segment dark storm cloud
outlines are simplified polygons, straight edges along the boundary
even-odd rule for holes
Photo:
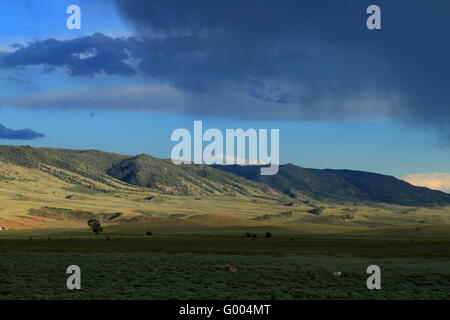
[[[304,111],[338,118],[345,117],[366,100],[372,99],[374,103],[367,111],[368,116],[379,113],[377,108],[386,108],[385,113],[414,121],[429,121],[447,127],[450,114],[450,48],[450,42],[445,39],[450,30],[449,18],[450,2],[443,0],[430,2],[418,1],[376,1],[382,10],[382,31],[370,31],[365,27],[366,9],[374,1],[329,0],[309,1],[287,0],[276,1],[240,0],[219,1],[201,0],[184,1],[164,0],[117,0],[118,7],[123,16],[134,24],[141,34],[157,37],[146,52],[141,68],[152,75],[189,89],[206,90],[226,82],[235,84],[257,99],[279,102],[281,111],[285,102],[291,102]]]
[[[40,133],[36,133],[36,132],[30,129],[15,130],[11,129],[8,128],[1,124],[0,125],[0,139],[21,140],[31,140],[43,137],[45,137],[45,135]]]
[[[125,18],[133,23],[141,34],[159,37],[146,52],[147,57],[143,59],[142,69],[151,74],[179,86],[196,90],[209,90],[224,83],[235,84],[234,89],[243,88],[252,97],[260,101],[278,103],[279,115],[285,115],[284,110],[299,118],[316,118],[347,119],[358,113],[366,114],[367,118],[382,116],[435,126],[449,132],[450,108],[450,43],[446,38],[450,31],[450,2],[443,0],[428,2],[416,0],[392,1],[376,1],[382,11],[382,31],[370,31],[365,27],[366,9],[373,1],[334,0],[304,1],[292,0],[270,1],[246,0],[215,1],[205,0],[180,1],[168,0],[116,0],[119,10]]]
[[[43,71],[52,72],[57,67],[63,67],[67,68],[72,76],[94,75],[100,73],[125,75],[126,76],[136,74],[135,70],[124,61],[129,57],[126,51],[126,40],[122,39],[113,39],[98,33],[96,34],[71,40],[60,41],[52,39],[36,41],[25,46],[18,47],[16,51],[0,56],[0,67],[4,69],[13,69],[26,66],[41,65],[45,67]]]
[[[95,89],[79,89],[84,93],[76,92],[44,93],[40,96],[5,101],[11,105],[41,107],[80,107],[90,109],[121,109],[150,110],[236,117],[301,120],[306,119],[344,120],[353,119],[392,119],[435,126],[449,132],[450,105],[450,42],[445,38],[449,33],[450,2],[443,0],[428,2],[415,0],[377,1],[382,11],[382,30],[371,31],[366,28],[366,9],[373,1],[335,0],[266,0],[231,0],[223,1],[201,0],[116,0],[117,8],[122,16],[136,27],[136,37],[113,39],[99,34],[89,37],[65,41],[47,40],[28,45],[4,56],[0,63],[3,68],[13,68],[29,65],[42,64],[49,68],[67,67],[72,75],[94,75],[100,72],[130,76],[135,74],[152,80],[143,85],[114,89],[99,98]]]

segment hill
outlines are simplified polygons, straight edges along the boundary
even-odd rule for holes
[[[76,184],[82,184],[79,178],[70,177],[56,169],[61,169],[98,182],[115,187],[119,184],[130,187],[140,187],[152,189],[166,194],[183,195],[241,195],[259,197],[282,197],[283,195],[261,183],[253,181],[203,165],[175,165],[169,160],[159,159],[148,155],[128,156],[94,150],[76,150],[45,148],[35,148],[27,146],[0,146],[0,161],[17,165],[23,167],[41,170]]]
[[[294,198],[305,196],[321,201],[334,202],[351,201],[380,202],[403,205],[414,205],[423,206],[444,205],[450,203],[450,195],[443,192],[415,186],[391,176],[367,172],[347,170],[317,169],[308,169],[290,164],[280,166],[277,176],[260,176],[260,166],[245,166],[233,165],[221,166],[215,165],[214,168],[235,174],[250,180],[264,183],[281,192]]]
[[[86,219],[97,218],[109,229],[113,227],[143,234],[149,229],[166,233],[174,232],[227,233],[239,234],[270,229],[278,233],[289,232],[315,233],[360,230],[376,227],[419,226],[448,224],[450,206],[436,206],[444,203],[448,195],[423,188],[417,188],[394,178],[381,175],[344,170],[311,170],[290,165],[281,167],[279,174],[275,176],[259,176],[259,167],[215,167],[199,165],[188,165],[176,166],[169,160],[158,159],[147,155],[127,156],[93,150],[84,151],[42,148],[0,146],[0,227],[9,230],[1,235],[13,235],[12,229],[42,230],[67,228],[86,230]],[[412,202],[421,204],[416,206],[393,205],[399,202],[403,204]]]
[[[281,166],[277,176],[260,176],[260,166],[247,166],[229,165],[225,166],[187,165],[175,165],[170,160],[160,159],[148,155],[128,156],[94,150],[70,150],[64,149],[0,146],[0,161],[22,167],[40,170],[73,184],[88,185],[92,188],[98,188],[93,181],[115,188],[145,188],[165,194],[190,196],[223,195],[232,196],[237,195],[260,198],[281,199],[289,197],[307,201],[311,199],[330,203],[355,202],[379,202],[391,204],[419,206],[433,206],[450,204],[450,195],[443,192],[415,186],[391,176],[353,170],[309,169],[289,164]],[[89,183],[84,179],[90,179]]]

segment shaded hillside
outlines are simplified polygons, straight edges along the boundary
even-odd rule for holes
[[[239,194],[251,196],[279,196],[280,194],[263,184],[240,177],[233,174],[221,171],[205,165],[175,165],[169,160],[164,160],[145,155],[138,155],[138,156],[127,158],[107,170],[107,174],[122,181],[139,186],[158,189],[163,192],[168,193],[191,195],[200,194]]]
[[[254,181],[262,182],[294,198],[300,195],[305,195],[317,200],[328,201],[366,201],[381,202],[405,205],[437,205],[450,203],[450,195],[443,192],[415,186],[391,176],[359,171],[346,170],[316,169],[308,169],[293,165],[281,165],[277,175],[271,176],[260,176],[260,166],[240,166],[236,165],[222,166],[214,166],[215,168],[241,176]]]

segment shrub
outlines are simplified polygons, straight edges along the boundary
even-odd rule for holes
[[[252,237],[251,233],[247,232],[245,235],[247,236],[245,237],[251,238]]]
[[[89,219],[87,222],[88,225],[95,234],[97,234],[104,230],[103,229],[101,226],[101,223],[96,219]]]
[[[265,237],[267,238],[271,238],[272,236],[273,235],[269,232],[266,232]]]
[[[325,208],[323,207],[319,207],[317,208],[315,208],[307,211],[305,212],[313,214],[317,215],[320,215]]]
[[[147,236],[151,236],[154,234],[150,231],[147,231],[146,234]]]

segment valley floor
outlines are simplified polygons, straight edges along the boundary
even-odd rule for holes
[[[239,299],[374,299],[449,299],[450,272],[447,259],[407,258],[374,258],[347,256],[303,255],[286,255],[278,256],[260,255],[156,254],[49,254],[7,254],[1,256],[2,263],[0,299]],[[68,275],[64,271],[71,264],[80,265],[82,272],[82,289],[70,291],[64,286]],[[368,290],[366,286],[366,267],[377,263],[382,269],[382,290]],[[232,261],[240,269],[235,273],[226,273],[223,267]],[[339,277],[331,275],[334,270],[340,270],[343,274]],[[12,273],[5,270],[15,270]]]
[[[281,236],[272,238],[219,237],[184,235],[141,237],[135,238],[117,234],[92,236],[70,236],[66,234],[67,238],[59,238],[38,236],[26,239],[0,239],[0,299],[244,299],[450,299],[450,240],[319,239]],[[71,265],[78,265],[81,269],[82,289],[70,291],[66,287],[66,268]],[[381,290],[367,290],[367,266],[376,264],[382,269]],[[233,273],[224,271],[227,264],[235,264],[239,270]],[[336,271],[342,272],[341,276],[333,276]]]
[[[45,170],[31,169],[3,163],[0,167],[0,299],[450,299],[450,207],[413,207],[368,203],[329,203],[306,199],[293,199],[285,197],[226,195],[183,196],[157,193],[153,190],[127,185],[111,179],[103,183],[49,166]],[[82,290],[69,291],[66,287],[67,267],[73,264],[80,266],[82,271]],[[371,291],[366,288],[367,266],[377,264],[382,270],[382,290]],[[93,235],[85,222],[91,218],[99,219],[105,229],[100,235]],[[235,264],[239,269],[234,274],[223,270],[227,264]],[[342,276],[332,276],[338,270]]]

